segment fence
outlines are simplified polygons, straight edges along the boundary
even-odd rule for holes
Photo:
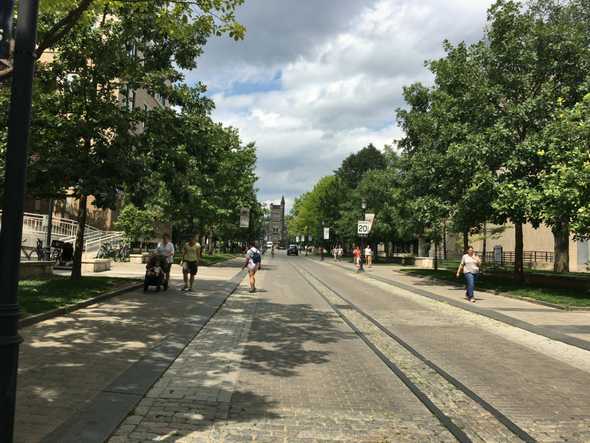
[[[515,251],[507,251],[497,254],[493,251],[486,251],[485,258],[482,252],[476,250],[476,254],[482,258],[485,263],[502,266],[505,265],[513,265],[515,262]],[[534,264],[545,263],[554,263],[554,253],[550,251],[523,251],[523,262],[525,266],[533,266]],[[461,255],[448,255],[446,261],[460,261]],[[438,258],[442,261],[446,260],[441,253]]]

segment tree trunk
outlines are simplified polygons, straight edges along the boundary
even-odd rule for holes
[[[464,245],[463,252],[465,253],[467,252],[469,245],[469,231],[467,228],[463,233],[463,247]]]
[[[214,250],[214,246],[213,231],[211,228],[209,231],[208,238],[209,238],[208,251],[211,256],[212,255]]]
[[[483,236],[482,255],[482,262],[485,263],[487,256],[487,224],[488,223],[484,222],[483,227]]]
[[[84,244],[84,236],[87,213],[87,195],[82,195],[79,200],[79,205],[78,228],[73,259],[71,278],[73,280],[81,280],[81,275],[82,259]]]
[[[523,258],[524,252],[523,229],[523,223],[515,223],[515,253],[514,272],[516,277],[519,282],[524,282],[524,267]]]
[[[566,220],[561,220],[559,224],[553,228],[554,242],[554,272],[569,272],[569,222]]]
[[[438,240],[435,240],[434,245],[434,269],[435,271],[438,270],[438,247],[439,243]]]
[[[448,259],[448,255],[447,238],[447,224],[446,219],[443,224],[443,259],[446,260]]]

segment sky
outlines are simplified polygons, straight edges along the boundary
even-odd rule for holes
[[[200,81],[207,85],[209,94],[216,103],[214,119],[239,129],[244,143],[254,141],[257,146],[258,197],[260,201],[278,203],[284,194],[289,208],[297,196],[312,189],[319,178],[333,173],[345,157],[371,143],[380,149],[404,135],[395,122],[395,110],[403,106],[402,87],[418,81],[431,85],[432,77],[424,65],[424,61],[438,58],[443,54],[442,43],[445,38],[454,43],[478,41],[483,35],[486,13],[493,0],[246,0],[237,13],[238,21],[247,27],[246,39],[238,43],[228,38],[213,39],[208,43],[196,69],[187,75],[190,82]]]

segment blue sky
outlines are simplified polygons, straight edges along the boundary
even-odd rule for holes
[[[209,42],[196,70],[188,74],[189,81],[201,81],[209,87],[209,94],[216,102],[215,119],[239,129],[244,142],[256,141],[258,149],[259,198],[263,201],[278,201],[284,193],[289,207],[295,197],[309,190],[319,178],[332,173],[346,156],[371,143],[379,147],[390,144],[403,135],[395,122],[395,109],[403,105],[402,88],[416,81],[431,83],[431,76],[424,67],[424,61],[442,56],[442,40],[473,42],[482,37],[489,0],[247,0],[238,12],[238,19],[248,29],[245,41],[235,43],[230,39],[214,39]]]

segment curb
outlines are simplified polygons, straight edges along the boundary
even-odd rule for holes
[[[27,327],[41,322],[47,320],[61,316],[64,316],[76,311],[98,303],[102,301],[106,300],[142,287],[144,283],[138,283],[110,291],[91,298],[74,304],[69,305],[46,312],[29,316],[19,320],[19,328]]]

